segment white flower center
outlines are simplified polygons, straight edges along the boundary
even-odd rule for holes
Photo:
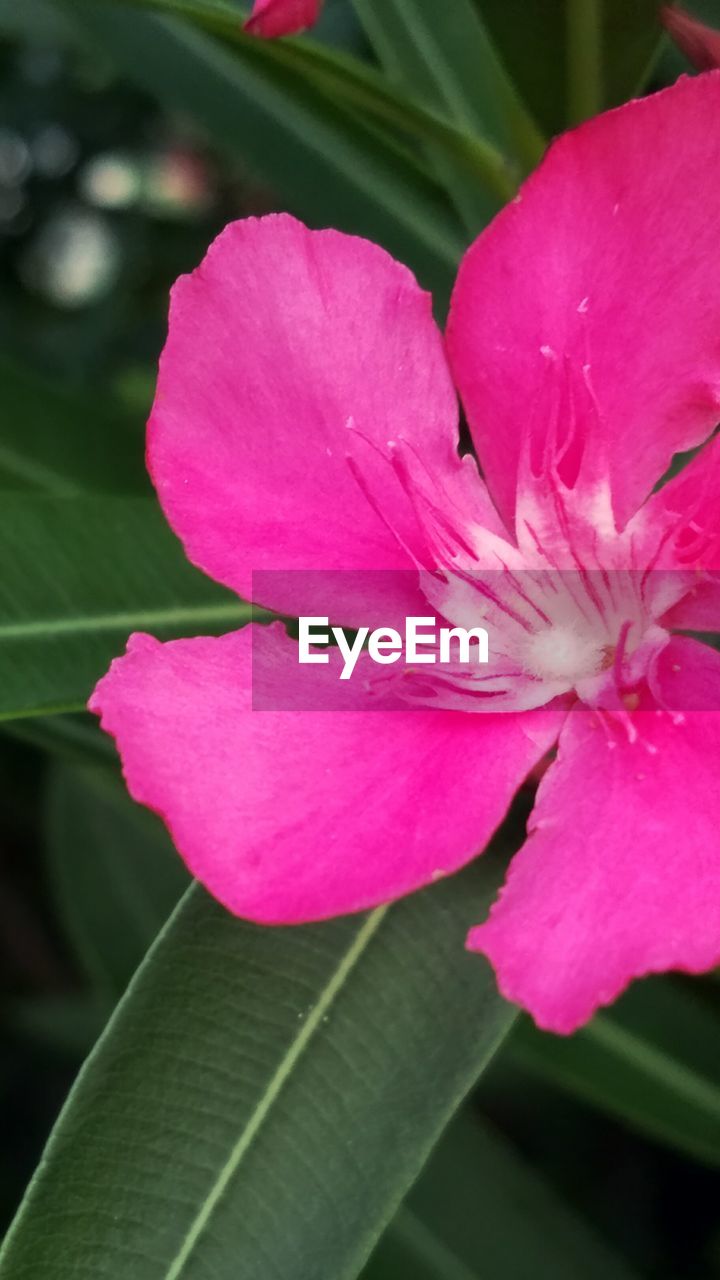
[[[613,648],[599,636],[590,634],[570,625],[557,625],[540,630],[529,638],[523,664],[530,675],[540,680],[557,681],[573,685],[606,669],[612,664]]]

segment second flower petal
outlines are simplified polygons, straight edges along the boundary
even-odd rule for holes
[[[711,72],[600,116],[557,140],[535,174],[468,251],[458,275],[447,332],[451,361],[490,490],[509,523],[512,519],[524,425],[536,421],[540,434],[547,432],[551,410],[561,408],[561,432],[569,432],[574,409],[564,384],[568,364],[585,372],[598,404],[594,423],[575,423],[575,429],[600,431],[609,461],[615,514],[625,524],[660,477],[673,454],[699,443],[716,423],[720,401],[720,266],[716,230],[720,214],[720,130],[707,125],[720,114],[720,73]]]
[[[250,627],[218,639],[203,638],[162,644],[148,636],[133,636],[126,655],[115,662],[94,693],[90,708],[101,715],[103,727],[116,737],[131,795],[162,815],[191,872],[234,913],[265,923],[298,923],[358,910],[392,900],[456,870],[481,851],[507,811],[515,791],[555,739],[565,712],[557,706],[533,713],[475,716],[429,710],[370,710],[360,679],[342,691],[355,710],[334,710],[338,674],[327,667],[311,669],[322,711],[292,711],[293,690],[298,690],[296,647],[277,624],[269,628]],[[253,710],[253,681],[257,692],[271,684],[276,698],[287,689],[287,711]]]
[[[527,844],[513,859],[507,882],[486,923],[471,931],[469,946],[489,956],[504,994],[530,1011],[540,1026],[562,1034],[573,1031],[599,1007],[613,1001],[632,978],[670,969],[699,973],[720,963],[720,784],[716,763],[720,747],[720,655],[692,640],[674,639],[663,652],[657,673],[658,692],[679,714],[647,709],[633,715],[634,741],[623,724],[602,725],[594,712],[571,710],[561,736],[558,758],[541,781]]]
[[[157,393],[149,427],[148,462],[164,511],[195,564],[248,599],[252,595],[252,571],[283,571],[260,603],[290,614],[314,612],[293,570],[412,570],[413,566],[388,524],[411,546],[419,537],[412,506],[387,460],[390,443],[402,438],[419,447],[427,465],[440,475],[458,472],[456,399],[429,300],[408,270],[370,242],[333,231],[312,232],[288,215],[232,223],[214,242],[201,266],[173,289],[168,340],[162,356]],[[366,598],[361,607],[338,599],[335,621],[369,623],[374,616]],[[376,574],[382,599],[379,622],[389,623],[383,573]],[[420,598],[410,593],[398,604],[407,612],[422,612]],[[356,461],[373,502],[359,484],[349,459]]]

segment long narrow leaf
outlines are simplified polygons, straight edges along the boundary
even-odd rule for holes
[[[381,1242],[363,1280],[397,1280],[402,1261],[411,1259],[420,1274],[443,1276],[442,1264],[446,1266],[448,1280],[456,1275],[525,1280],[632,1280],[629,1266],[608,1247],[592,1226],[570,1207],[506,1138],[466,1106],[445,1132],[405,1206]],[[406,1275],[414,1279],[416,1272],[410,1266]]]
[[[190,567],[154,500],[139,498],[102,498],[52,499],[9,493],[4,495],[0,543],[0,720],[51,711],[82,709],[96,680],[123,648],[131,630],[147,630],[163,638],[181,634],[215,633],[243,625],[250,618],[250,608]]]
[[[483,1069],[514,1020],[515,1011],[499,998],[489,968],[463,950],[464,931],[495,887],[498,873],[491,854],[466,872],[389,908],[316,926],[273,930],[241,923],[194,887],[146,960],[77,1082],[0,1258],[0,1280],[75,1280],[83,1274],[101,1280],[245,1280],[353,1280],[456,1106]]]
[[[124,989],[188,884],[189,878],[160,821],[129,799],[125,788],[107,768],[91,767],[79,768],[56,764],[50,773],[46,809],[47,855],[48,877],[55,907],[66,937],[92,987],[109,1012]]]
[[[548,134],[557,133],[569,124],[566,85],[568,74],[568,7],[574,0],[551,3],[546,0],[473,0],[502,59],[522,95]],[[644,89],[663,36],[657,14],[663,0],[604,0],[598,4],[601,42],[601,108],[619,105]]]
[[[376,128],[367,126],[338,100],[330,111],[326,94],[315,88],[304,71],[286,66],[262,41],[246,39],[232,48],[185,21],[102,0],[65,0],[64,8],[96,42],[123,75],[173,109],[189,115],[224,152],[240,159],[275,188],[297,214],[318,225],[332,224],[379,241],[413,267],[425,285],[446,296],[465,241],[460,224],[436,183],[422,176],[416,163],[405,158],[399,146],[384,143]]]
[[[0,355],[0,487],[36,489],[60,497],[74,496],[85,491],[140,492],[149,487],[142,461],[141,433],[120,409],[107,403],[107,397],[72,391],[56,386],[7,358]]]
[[[541,1033],[527,1023],[521,1023],[508,1049],[509,1057],[523,1068],[565,1088],[640,1131],[707,1163],[720,1165],[720,1088],[716,1082],[720,1040],[720,1017],[692,993],[676,987],[668,980],[649,983],[631,990],[618,1007],[600,1015],[568,1040]]]
[[[441,16],[432,0],[355,0],[356,9],[378,56],[392,81],[413,90],[424,103],[434,104],[461,128],[493,144],[504,158],[507,174],[514,188],[521,177],[539,161],[544,141],[501,65],[478,14],[470,0],[456,0]],[[453,156],[428,137],[429,151],[439,177],[454,200],[471,234],[476,234],[499,208],[494,188],[483,187],[458,165]]]
[[[334,111],[338,104],[351,108],[360,116],[401,131],[416,143],[433,142],[439,151],[458,165],[462,174],[496,204],[514,196],[517,183],[511,162],[479,132],[465,122],[463,128],[453,122],[452,112],[440,113],[423,104],[422,98],[399,91],[382,75],[356,58],[306,39],[260,42],[242,32],[236,10],[217,0],[123,0],[129,6],[184,18],[269,67],[283,68],[324,93],[329,111]]]
[[[71,713],[47,716],[34,715],[21,718],[0,721],[0,731],[41,750],[52,756],[82,764],[116,764],[116,755],[111,739],[101,730],[95,716]]]
[[[362,1280],[481,1280],[482,1272],[470,1267],[424,1222],[410,1209],[403,1206],[384,1235],[374,1255],[362,1274]]]

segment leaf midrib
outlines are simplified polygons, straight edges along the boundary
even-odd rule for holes
[[[46,638],[58,635],[82,635],[119,629],[132,629],[149,626],[180,626],[186,623],[199,622],[209,623],[234,621],[241,625],[255,616],[251,605],[233,601],[216,604],[181,606],[147,610],[131,610],[92,615],[77,615],[73,617],[38,619],[0,624],[0,641]]]
[[[333,1003],[360,960],[390,907],[382,906],[371,912],[358,932],[293,1040],[289,1045],[254,1109],[191,1223],[179,1248],[161,1280],[179,1280],[184,1269],[223,1195],[298,1062],[309,1045]]]

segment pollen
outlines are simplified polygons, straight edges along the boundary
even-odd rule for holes
[[[611,644],[607,644],[602,647],[602,657],[600,669],[603,671],[608,670],[612,667],[615,660],[615,656],[617,651],[617,647]]]

